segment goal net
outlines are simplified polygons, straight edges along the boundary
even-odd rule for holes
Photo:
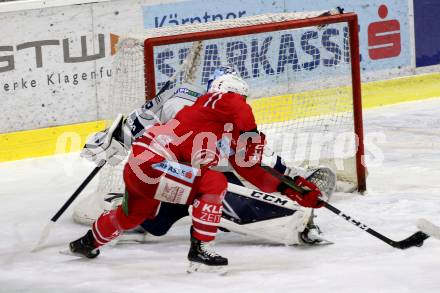
[[[259,129],[266,134],[268,146],[283,158],[288,165],[308,167],[322,165],[331,166],[336,172],[339,180],[360,191],[365,190],[365,169],[362,163],[363,147],[358,38],[357,33],[357,16],[352,13],[323,16],[324,11],[316,12],[268,14],[251,17],[207,23],[168,27],[149,30],[141,37],[122,38],[119,42],[113,66],[112,88],[108,103],[108,118],[113,119],[117,113],[127,114],[155,95],[168,80],[172,79],[171,88],[183,82],[191,82],[205,87],[215,69],[223,65],[230,65],[248,82],[250,89],[248,100],[253,109]],[[100,171],[98,189],[75,208],[74,219],[82,223],[90,223],[103,209],[105,195],[122,193],[124,189],[122,177],[122,164],[116,167],[106,166]]]

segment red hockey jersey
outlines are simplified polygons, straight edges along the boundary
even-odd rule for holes
[[[239,138],[242,133],[256,131],[257,127],[251,107],[246,102],[245,97],[235,93],[209,93],[198,98],[193,105],[184,107],[175,118],[164,125],[156,126],[149,129],[140,140],[151,146],[152,150],[168,159],[189,163],[194,166],[203,168],[215,166],[225,160],[229,161],[236,171],[250,182],[265,192],[275,192],[280,181],[268,173],[257,164],[250,164],[244,161],[244,149],[240,148]]]

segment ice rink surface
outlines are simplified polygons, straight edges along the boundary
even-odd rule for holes
[[[428,239],[423,247],[399,251],[387,245],[323,209],[318,211],[317,222],[334,245],[308,248],[288,247],[230,233],[220,233],[216,246],[219,253],[230,259],[229,273],[225,276],[201,274],[188,275],[186,255],[189,247],[188,226],[181,225],[172,229],[169,235],[145,244],[122,244],[104,247],[96,260],[86,260],[59,254],[59,250],[67,248],[67,243],[83,235],[88,228],[73,223],[70,209],[60,219],[52,231],[45,250],[35,253],[29,252],[39,237],[43,227],[92,169],[93,165],[80,159],[77,153],[60,156],[4,163],[0,165],[0,282],[0,293],[21,292],[226,292],[421,292],[440,292],[440,240]],[[372,142],[382,151],[384,160],[380,163],[380,156],[374,157],[369,167],[368,196],[350,195],[336,195],[332,204],[394,240],[401,240],[416,231],[415,221],[422,216],[440,225],[440,99],[433,99],[364,111],[364,123],[366,138],[381,138]],[[96,188],[95,180],[86,190],[82,196]]]

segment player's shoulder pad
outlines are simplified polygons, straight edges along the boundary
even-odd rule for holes
[[[174,93],[174,97],[179,98],[180,98],[194,102],[201,96],[206,93],[206,90],[200,86],[188,83],[184,83],[177,88]]]

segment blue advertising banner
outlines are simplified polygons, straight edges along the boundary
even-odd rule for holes
[[[393,0],[371,0],[367,1],[357,0],[329,0],[325,1],[315,0],[310,0],[306,1],[286,1],[286,11],[326,10],[337,6],[341,6],[348,12],[354,12],[358,14],[360,31],[359,30],[360,40],[361,64],[362,70],[366,72],[396,68],[409,67],[411,64],[411,48],[410,44],[408,19],[409,9],[407,1]]]
[[[362,0],[310,0],[306,1],[298,0],[262,0],[258,1],[252,0],[192,0],[154,6],[145,4],[143,11],[144,21],[144,27],[149,28],[191,23],[207,22],[217,20],[235,18],[273,12],[286,12],[328,10],[340,5],[348,12],[356,12],[359,16],[361,67],[363,72],[371,72],[411,67],[411,50],[409,34],[409,9],[407,1],[393,0],[370,0],[367,4]]]
[[[198,23],[223,20],[255,15],[272,12],[282,12],[284,8],[284,1],[262,0],[259,1],[251,0],[192,0],[188,1],[152,6],[146,5],[143,8],[144,22],[144,28],[156,28],[165,26],[186,24],[191,23]]]
[[[250,35],[244,35],[228,37],[224,42],[214,39],[204,41],[203,61],[200,67],[201,84],[205,86],[214,70],[223,64],[232,65],[251,86],[269,87],[278,84],[280,80],[295,80],[297,90],[302,82],[314,83],[314,87],[320,86],[316,81],[329,77],[335,79],[350,75],[351,69],[349,56],[348,29],[346,23],[338,23],[314,30],[309,28],[289,29],[272,32],[263,32]],[[182,63],[187,56],[191,46],[190,42],[158,46],[154,50],[155,73],[157,88],[161,88],[176,71],[176,66]]]
[[[414,18],[415,40],[416,62],[416,67],[420,67],[440,64],[440,10],[440,2],[432,0],[414,0]]]

